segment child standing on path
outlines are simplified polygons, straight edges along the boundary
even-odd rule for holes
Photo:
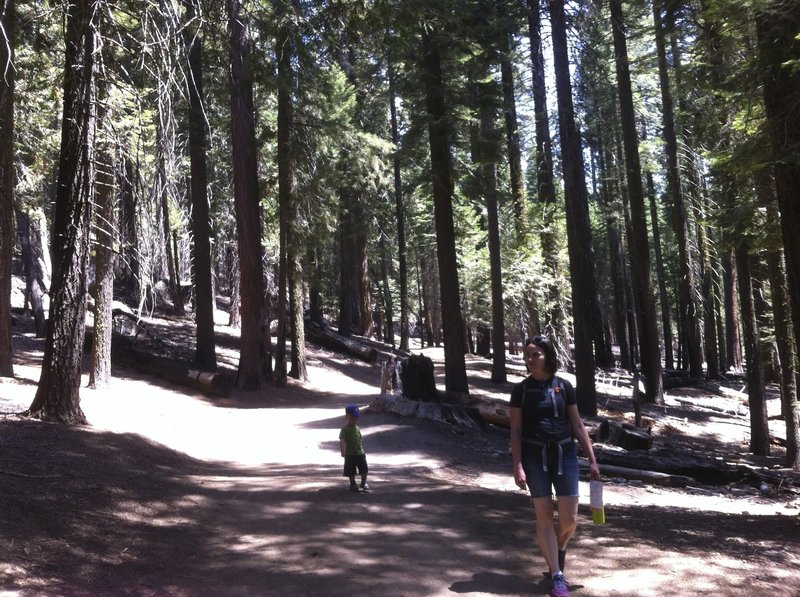
[[[350,491],[358,493],[359,489],[355,479],[356,471],[360,474],[361,480],[360,491],[369,491],[367,480],[368,468],[366,456],[362,446],[362,434],[356,423],[361,414],[356,404],[348,404],[345,409],[347,423],[342,428],[339,435],[341,454],[344,458],[344,465],[343,476],[348,477],[350,481]]]

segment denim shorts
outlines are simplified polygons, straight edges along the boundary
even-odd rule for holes
[[[555,496],[579,496],[579,475],[576,443],[573,441],[561,445],[561,452],[559,456],[559,443],[552,442],[544,446],[523,442],[521,460],[531,497],[535,498],[552,496],[555,488]],[[545,454],[547,466],[545,467]]]

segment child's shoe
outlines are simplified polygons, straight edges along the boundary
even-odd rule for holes
[[[353,481],[350,485],[349,490],[351,492],[358,493],[359,491],[359,489],[356,483],[354,482]]]
[[[362,482],[361,486],[361,490],[365,492],[369,491],[370,489],[370,487],[368,483],[366,482]]]
[[[559,573],[552,577],[552,583],[550,593],[550,597],[569,597],[569,593],[568,586],[562,574]]]

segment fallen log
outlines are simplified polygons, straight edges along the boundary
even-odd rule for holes
[[[161,379],[184,387],[188,387],[199,391],[205,395],[223,397],[228,396],[234,384],[230,376],[223,372],[212,372],[202,371],[177,361],[148,352],[136,349],[134,341],[126,337],[116,336],[112,339],[112,363],[121,364],[141,373]]]
[[[305,331],[307,340],[324,347],[359,359],[369,363],[373,363],[377,360],[378,352],[375,348],[364,345],[355,340],[343,336],[329,329],[323,329],[317,324],[311,323],[306,325]]]
[[[378,413],[393,414],[403,417],[411,417],[422,418],[472,429],[481,429],[484,423],[474,407],[462,405],[437,402],[424,402],[410,399],[396,395],[381,395],[369,405],[369,411]]]
[[[601,474],[610,477],[620,477],[631,480],[638,480],[661,486],[674,487],[683,487],[696,484],[696,482],[693,478],[682,475],[676,475],[659,472],[605,464],[599,464]],[[582,472],[588,472],[589,468],[588,462],[579,459],[579,467]]]
[[[655,451],[628,451],[617,449],[605,449],[601,446],[595,445],[594,450],[598,464],[624,467],[642,471],[647,470],[673,475],[690,477],[703,484],[718,485],[740,480],[746,476],[743,470],[739,467],[693,454],[662,449]]]

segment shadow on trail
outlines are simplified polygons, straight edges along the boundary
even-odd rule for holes
[[[68,428],[31,421],[1,421],[3,490],[1,496],[0,588],[52,595],[127,594],[184,595],[333,595],[358,593],[372,595],[434,595],[447,585],[472,576],[477,560],[481,569],[509,573],[522,564],[508,553],[508,513],[516,499],[466,487],[444,489],[426,479],[408,479],[408,475],[385,470],[379,492],[351,495],[341,480],[339,467],[271,467],[244,469],[200,462],[154,444],[138,436]]]

